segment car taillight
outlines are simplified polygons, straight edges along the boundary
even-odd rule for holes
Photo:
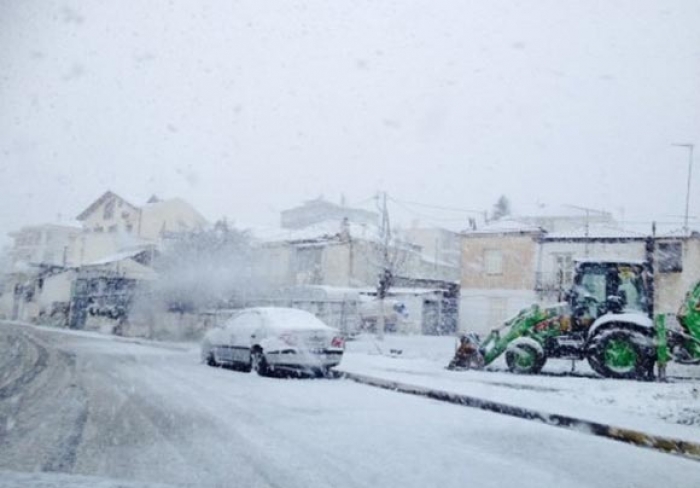
[[[333,338],[331,342],[331,346],[334,348],[344,348],[344,342],[345,342],[343,338],[339,336],[337,336]]]

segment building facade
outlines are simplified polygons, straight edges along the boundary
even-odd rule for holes
[[[66,225],[48,224],[27,226],[8,235],[14,240],[9,252],[10,256],[10,267],[19,263],[36,264],[46,264],[58,266],[71,266],[76,264],[77,260],[75,253],[77,240],[81,232],[80,228]]]
[[[524,307],[536,301],[537,297],[535,292],[536,274],[539,262],[539,240],[543,232],[539,228],[511,221],[500,221],[482,229],[465,232],[462,236],[461,272],[460,329],[475,331],[483,335],[500,325],[508,318]]]
[[[162,238],[166,235],[183,232],[194,232],[204,229],[209,223],[187,202],[178,198],[163,200],[152,197],[149,202],[141,206],[137,206],[112,192],[107,191],[84,210],[76,219],[82,224],[82,232],[76,242],[77,249],[73,252],[78,256],[78,264],[88,264],[127,249],[150,245],[159,245]]]
[[[502,222],[476,232],[465,232],[462,236],[462,268],[461,328],[484,334],[501,325],[506,319],[532,303],[551,303],[565,300],[565,292],[573,285],[574,264],[577,259],[626,260],[651,262],[654,270],[654,313],[675,315],[685,294],[700,278],[700,232],[647,235],[606,225],[590,226],[555,233],[529,228],[524,224]]]
[[[379,215],[375,212],[345,206],[332,203],[322,198],[306,201],[300,206],[285,210],[281,212],[281,227],[285,229],[302,229],[328,221],[341,221],[344,219],[360,224],[375,226],[379,223]]]

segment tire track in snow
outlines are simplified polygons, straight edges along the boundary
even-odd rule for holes
[[[82,436],[83,429],[88,413],[84,393],[76,381],[75,356],[53,347],[25,329],[10,325],[0,331],[4,344],[0,353],[9,355],[11,359],[2,363],[0,394],[0,464],[16,467],[25,467],[33,470],[71,472]],[[32,454],[25,457],[25,452]]]
[[[46,369],[49,355],[47,349],[34,341],[30,340],[26,333],[22,333],[9,336],[3,332],[4,340],[8,341],[11,347],[9,349],[13,352],[9,364],[3,364],[4,376],[8,376],[12,379],[3,381],[5,382],[0,387],[0,400],[4,400],[12,397],[18,394],[40,374]]]

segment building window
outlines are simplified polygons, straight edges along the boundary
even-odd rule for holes
[[[103,212],[103,219],[105,220],[109,220],[113,218],[114,214],[115,204],[115,200],[112,199],[105,203],[104,209]]]
[[[112,233],[116,233],[117,231],[117,225],[113,225],[108,228],[108,232]]]
[[[126,232],[131,233],[133,230],[133,225],[131,224],[127,224],[125,228],[126,230]]]
[[[658,268],[659,272],[664,273],[683,272],[682,259],[682,242],[659,242],[657,249],[657,254]]]
[[[484,250],[484,267],[486,275],[499,275],[503,273],[503,263],[502,252],[499,250]]]
[[[104,228],[101,226],[97,226],[94,228],[94,232],[96,233],[100,233],[104,232]]]
[[[573,281],[573,272],[574,264],[572,255],[567,253],[563,253],[561,254],[556,254],[553,256],[555,263],[556,276],[555,277],[557,285],[561,285],[565,286],[570,285]]]

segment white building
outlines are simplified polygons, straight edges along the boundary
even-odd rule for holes
[[[325,222],[330,221],[341,221],[344,219],[360,224],[375,226],[379,223],[379,216],[376,212],[372,212],[367,210],[348,207],[342,204],[338,205],[321,198],[304,202],[301,206],[286,210],[281,212],[281,227],[287,229],[300,229]]]
[[[75,247],[76,241],[81,232],[80,228],[76,226],[53,224],[41,224],[43,225],[26,226],[15,232],[8,234],[13,240],[13,244],[9,250],[11,266],[18,263],[45,264],[60,266],[70,266],[76,264]]]
[[[157,246],[166,235],[203,230],[209,223],[187,202],[178,198],[163,200],[152,197],[146,205],[138,206],[108,190],[78,215],[77,220],[81,222],[83,228],[80,237],[76,242],[78,259],[78,264],[89,264],[124,250],[147,246]]]
[[[584,229],[599,226],[615,226],[615,220],[610,212],[568,205],[553,205],[539,204],[532,207],[524,209],[516,215],[509,217],[513,220],[528,225],[541,228],[548,232],[563,232],[575,229]]]

